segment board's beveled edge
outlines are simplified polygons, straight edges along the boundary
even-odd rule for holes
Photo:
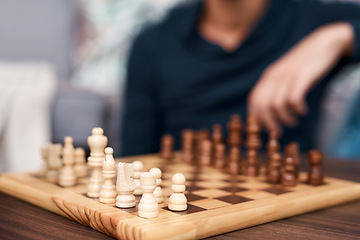
[[[265,223],[305,213],[336,205],[350,201],[360,199],[360,184],[343,180],[339,180],[332,178],[332,185],[325,185],[316,187],[312,189],[313,194],[309,194],[309,189],[306,191],[291,192],[272,199],[264,199],[256,201],[247,202],[240,204],[210,210],[189,215],[179,216],[175,218],[167,219],[160,219],[154,223],[151,227],[156,228],[171,223],[175,225],[185,222],[196,224],[196,239],[208,237],[232,231],[254,226]],[[146,226],[140,226],[138,223],[138,227],[146,229]],[[284,201],[281,206],[278,203],[279,201]],[[264,215],[268,215],[265,219]],[[299,197],[300,194],[304,196]],[[305,204],[308,202],[312,204]]]
[[[24,173],[13,173],[15,174],[8,173],[4,173],[0,175],[0,191],[17,198],[55,213],[62,216],[66,216],[56,207],[51,198],[53,194],[61,190],[61,188],[53,184],[42,181],[34,178]]]
[[[174,237],[179,239],[198,238],[202,238],[260,224],[271,221],[292,216],[322,208],[331,206],[360,198],[360,184],[344,180],[332,178],[326,178],[332,183],[329,185],[325,185],[314,188],[316,193],[311,195],[308,194],[309,189],[305,191],[300,190],[296,192],[292,192],[278,197],[276,201],[280,200],[284,197],[290,207],[287,210],[295,208],[297,210],[302,209],[301,211],[295,212],[286,211],[285,213],[277,210],[276,204],[272,203],[259,201],[251,207],[246,203],[231,206],[225,209],[217,209],[209,210],[205,212],[182,216],[176,218],[152,221],[141,219],[134,215],[132,219],[119,220],[114,214],[113,208],[93,201],[83,196],[80,197],[97,204],[96,205],[94,211],[100,211],[100,215],[93,215],[97,217],[110,217],[118,226],[122,225],[125,232],[125,239],[156,239],[162,235],[158,235],[164,227],[172,224],[189,230],[189,235],[179,235]],[[66,215],[57,208],[55,202],[52,207],[47,206],[48,202],[58,198],[65,201],[72,206],[74,201],[69,201],[66,195],[69,191],[59,187],[42,181],[26,174],[2,174],[0,177],[0,190],[34,204],[52,211],[61,215]],[[299,207],[298,195],[305,193],[305,197],[301,198],[302,201],[306,200],[314,204],[318,202],[325,203],[319,207],[312,206],[305,208]],[[234,222],[219,231],[219,222],[224,223],[229,219],[237,217],[245,221],[244,225]],[[117,226],[116,228],[116,237],[123,239],[123,234]],[[26,199],[36,194],[40,194],[37,198],[31,199]],[[264,212],[269,213],[268,219],[263,216]],[[100,227],[100,231],[109,234],[107,231],[102,231]],[[217,211],[221,211],[223,215],[217,213]],[[195,218],[202,216],[200,220]],[[33,183],[40,183],[34,186]],[[70,192],[77,196],[78,194]],[[53,206],[57,209],[54,211]],[[273,212],[277,214],[269,214]]]

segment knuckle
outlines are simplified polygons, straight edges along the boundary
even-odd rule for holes
[[[269,107],[268,102],[266,101],[260,101],[259,104],[259,108],[262,114],[263,113],[266,111],[268,111]]]
[[[249,106],[254,110],[257,110],[262,109],[264,104],[261,98],[258,97],[257,94],[251,94],[253,95],[249,96],[248,101]]]
[[[253,105],[254,104],[256,100],[255,93],[253,92],[251,93],[250,93],[247,99],[247,100],[250,105]]]
[[[281,111],[283,105],[281,101],[279,101],[273,100],[275,101],[271,101],[270,106],[270,107],[273,111],[277,112]]]
[[[283,69],[278,67],[278,65],[279,64],[275,63],[270,65],[264,70],[263,75],[264,77],[269,78],[277,79],[282,77],[283,73]]]
[[[270,65],[264,70],[264,74],[271,74],[275,72],[276,72],[276,63],[275,65],[274,63]]]
[[[287,105],[293,108],[296,108],[300,106],[301,102],[302,101],[298,98],[294,96],[292,96],[288,98],[287,101]]]

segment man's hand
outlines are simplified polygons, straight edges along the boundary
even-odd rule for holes
[[[351,53],[352,51],[354,35],[351,25],[342,22],[327,25],[318,29],[302,40],[283,56],[265,70],[260,79],[250,94],[248,100],[249,108],[249,112],[258,115],[260,122],[270,131],[275,131],[281,134],[281,124],[288,126],[296,126],[298,116],[306,114],[307,108],[305,101],[306,95],[311,88],[337,63],[340,58]]]

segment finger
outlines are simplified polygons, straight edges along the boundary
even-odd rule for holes
[[[268,91],[267,82],[263,80],[260,80],[255,86],[249,95],[248,102],[248,109],[249,113],[254,113],[258,115],[260,114],[261,116],[261,109],[263,109],[269,101],[270,98],[271,100],[271,91]]]
[[[258,104],[255,104],[256,107],[251,108],[251,111],[249,108],[249,114],[253,114],[257,116],[261,125],[267,130],[269,131],[273,131],[280,135],[282,134],[282,130],[280,125],[278,122],[271,113],[270,108],[267,106],[262,105]]]
[[[306,114],[308,110],[307,105],[305,101],[305,98],[307,93],[311,87],[310,86],[306,84],[306,79],[302,80],[300,79],[296,81],[297,83],[293,89],[292,87],[292,92],[289,96],[289,98],[287,104],[292,110],[294,112],[299,115],[304,115]]]
[[[288,108],[290,108],[292,112],[298,115],[305,115],[307,112],[307,106],[304,100],[299,100],[289,99],[288,103],[287,104]]]
[[[282,134],[282,130],[281,126],[277,120],[271,112],[269,108],[266,110],[265,108],[262,112],[260,120],[262,124],[266,129],[266,130],[270,132],[271,131],[276,132],[279,136]]]
[[[287,105],[292,111],[294,113],[298,115],[304,115],[307,113],[308,109],[306,102],[305,104],[305,99],[302,97],[292,96],[288,101]]]
[[[265,84],[260,84],[255,87],[255,88],[249,98],[249,114],[254,114],[258,117],[260,122],[267,130],[276,132],[281,135],[281,128],[275,117],[271,112],[270,106],[269,104],[272,97],[272,91],[269,91]]]
[[[288,80],[284,81],[280,81],[283,83],[281,85],[277,86],[277,90],[271,103],[271,107],[273,114],[278,119],[284,124],[291,127],[291,126],[295,126],[297,124],[297,120],[288,107],[287,104],[291,87],[291,82]]]

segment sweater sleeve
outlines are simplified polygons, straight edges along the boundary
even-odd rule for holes
[[[354,43],[353,52],[350,57],[351,60],[356,61],[360,61],[360,3],[342,2],[324,2],[316,1],[312,0],[307,2],[306,6],[307,8],[307,12],[311,13],[309,18],[315,25],[320,26],[336,22],[347,22],[353,27],[354,33]]]
[[[148,153],[157,151],[159,139],[159,108],[157,102],[155,81],[156,79],[156,74],[154,66],[154,62],[149,53],[150,48],[149,43],[144,37],[144,35],[140,35],[135,41],[131,50],[127,68],[127,77],[125,95],[125,106],[121,131],[122,156]]]

